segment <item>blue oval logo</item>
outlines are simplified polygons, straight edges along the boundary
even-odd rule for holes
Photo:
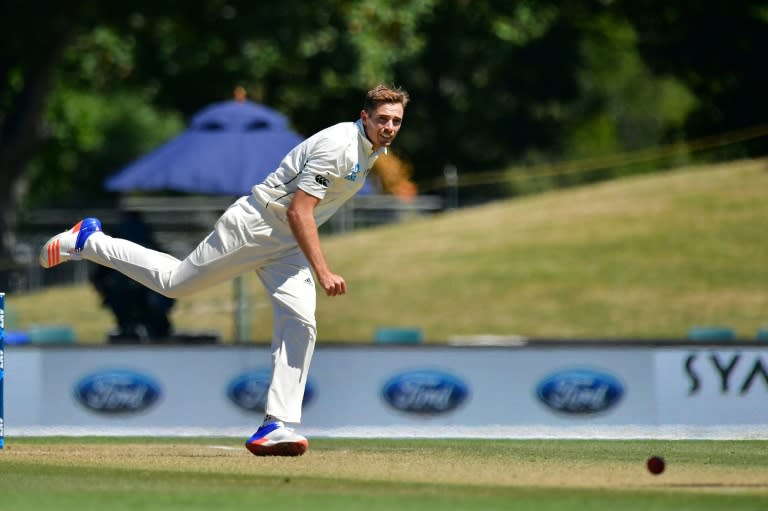
[[[392,407],[403,412],[421,415],[435,415],[447,413],[457,408],[466,401],[469,396],[468,386],[459,378],[445,372],[430,370],[421,370],[402,373],[393,377],[384,384],[382,391],[382,398]]]
[[[85,407],[96,412],[108,414],[127,414],[140,412],[149,408],[160,398],[161,392],[159,384],[148,376],[127,370],[116,370],[96,373],[86,376],[78,382],[75,388],[75,397]]]
[[[236,405],[245,410],[260,413],[265,412],[268,391],[271,377],[271,369],[262,369],[243,373],[233,379],[228,386],[226,393],[228,398]],[[315,393],[314,386],[309,379],[306,385],[302,403],[302,407],[308,405],[314,398]]]
[[[539,383],[536,389],[536,394],[540,401],[555,411],[567,414],[580,415],[594,414],[606,411],[615,406],[620,402],[624,394],[624,388],[620,380],[609,373],[586,369],[572,369],[551,374]]]

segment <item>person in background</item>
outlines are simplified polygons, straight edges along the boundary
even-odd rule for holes
[[[169,315],[175,301],[141,284],[121,273],[106,266],[97,265],[90,275],[90,281],[101,297],[103,305],[111,310],[117,323],[117,332],[110,336],[110,342],[159,342],[170,338],[173,330]],[[119,222],[114,231],[115,236],[154,250],[159,250],[152,228],[144,220],[141,214],[135,211],[122,211]]]
[[[183,260],[104,233],[99,219],[86,217],[70,229],[51,238],[41,249],[40,264],[46,269],[66,261],[84,259],[112,268],[168,297],[175,298],[199,291],[248,271],[255,271],[270,295],[273,308],[272,371],[263,423],[246,442],[246,447],[255,455],[301,456],[308,447],[308,440],[285,424],[300,423],[303,397],[317,334],[315,281],[331,298],[348,292],[345,278],[331,269],[322,250],[318,228],[359,191],[377,158],[386,153],[400,130],[409,96],[403,89],[380,85],[367,92],[357,121],[337,123],[313,135],[291,150],[272,173],[229,207],[218,220],[209,235]],[[368,258],[371,254],[361,253],[360,259]]]

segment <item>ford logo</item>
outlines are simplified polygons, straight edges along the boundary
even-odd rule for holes
[[[265,411],[267,398],[271,375],[271,369],[264,369],[246,372],[234,378],[228,386],[226,392],[229,399],[236,405],[244,410],[262,413]],[[314,399],[314,386],[311,381],[307,381],[303,398],[302,405],[305,406]]]
[[[469,398],[469,390],[466,384],[458,378],[445,372],[429,370],[422,370],[402,373],[393,377],[384,384],[382,391],[382,398],[392,407],[402,412],[424,415],[436,415],[449,412],[457,408]]]
[[[78,382],[75,388],[75,397],[85,407],[96,412],[108,414],[123,414],[136,413],[148,409],[158,400],[161,394],[160,387],[153,379],[145,375],[125,370],[115,370],[96,373],[86,376]]]
[[[540,401],[553,410],[567,414],[593,414],[606,411],[618,404],[624,394],[623,384],[611,374],[587,369],[573,369],[551,374],[539,383],[536,389],[536,394]]]

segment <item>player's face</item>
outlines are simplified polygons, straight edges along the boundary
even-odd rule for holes
[[[374,151],[385,146],[389,147],[395,138],[402,124],[404,111],[403,105],[398,103],[385,103],[380,105],[370,114],[363,109],[361,116],[367,136],[372,143]]]

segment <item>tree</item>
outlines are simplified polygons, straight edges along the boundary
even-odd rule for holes
[[[259,2],[211,0],[139,1],[108,4],[94,0],[58,2],[7,0],[0,8],[0,44],[4,55],[0,64],[0,129],[3,135],[0,145],[0,197],[3,213],[0,222],[0,258],[13,246],[18,210],[32,176],[37,183],[57,186],[49,195],[62,197],[75,190],[75,182],[100,182],[99,170],[88,159],[83,127],[67,121],[66,113],[74,107],[93,113],[103,99],[138,98],[160,110],[177,110],[185,118],[209,103],[228,98],[237,84],[245,85],[252,98],[289,113],[300,132],[308,133],[326,125],[330,113],[344,112],[351,117],[362,105],[361,84],[390,77],[392,63],[418,45],[414,29],[420,16],[430,10],[430,0],[409,0],[390,6],[370,1],[327,0],[308,3],[302,0]],[[69,163],[55,166],[53,159],[69,153]],[[36,165],[27,165],[35,157],[41,158]],[[54,169],[63,169],[57,179]]]
[[[697,137],[713,135],[763,124],[768,116],[768,99],[765,93],[768,88],[768,75],[761,69],[768,49],[768,6],[764,0],[737,0],[726,2],[701,2],[693,0],[678,2],[666,2],[658,0],[637,0],[630,2],[615,2],[613,9],[627,17],[639,33],[639,50],[650,68],[659,74],[677,77],[688,87],[699,100],[694,110],[686,120],[685,126],[689,136]],[[763,154],[768,150],[768,142],[765,138],[756,143],[740,146],[735,156]]]
[[[363,90],[380,81],[406,86],[414,100],[408,108],[407,125],[395,147],[420,180],[439,180],[447,163],[457,165],[462,173],[494,170],[514,164],[590,156],[602,151],[627,150],[687,136],[707,135],[760,123],[768,116],[767,79],[759,65],[768,44],[768,11],[758,0],[737,0],[726,5],[688,1],[672,4],[651,0],[561,2],[553,0],[404,0],[390,4],[373,0],[277,0],[258,2],[243,0],[178,0],[105,3],[95,0],[7,0],[0,5],[0,258],[12,247],[17,213],[25,195],[39,201],[98,193],[92,185],[180,127],[180,121],[211,102],[229,98],[236,84],[246,87],[251,98],[286,113],[299,133],[310,134],[331,122],[353,119],[361,107]],[[484,195],[502,193],[501,187],[483,190]],[[87,122],[78,122],[73,112],[88,115]],[[764,151],[766,143],[748,147],[753,152]]]
[[[42,120],[48,94],[53,86],[55,68],[65,47],[73,38],[75,29],[67,23],[66,16],[52,14],[43,25],[43,34],[31,29],[36,23],[36,10],[22,7],[21,2],[11,0],[4,3],[0,16],[0,47],[3,53],[0,63],[0,142],[0,207],[0,262],[15,243],[15,228],[20,202],[26,191],[26,183],[23,177],[26,164],[39,148],[45,137],[45,129]]]
[[[396,69],[399,75],[408,77],[408,84],[419,96],[408,111],[408,131],[404,130],[403,140],[404,150],[415,157],[414,165],[420,178],[438,181],[447,165],[456,165],[462,173],[496,169],[525,158],[528,153],[549,148],[556,144],[565,106],[576,99],[578,91],[576,73],[581,63],[578,51],[579,34],[568,10],[554,2],[539,1],[511,2],[500,0],[446,0],[439,3],[420,28],[425,44],[423,50],[411,58],[398,63]],[[495,187],[481,190],[483,196],[498,194],[502,189]]]

